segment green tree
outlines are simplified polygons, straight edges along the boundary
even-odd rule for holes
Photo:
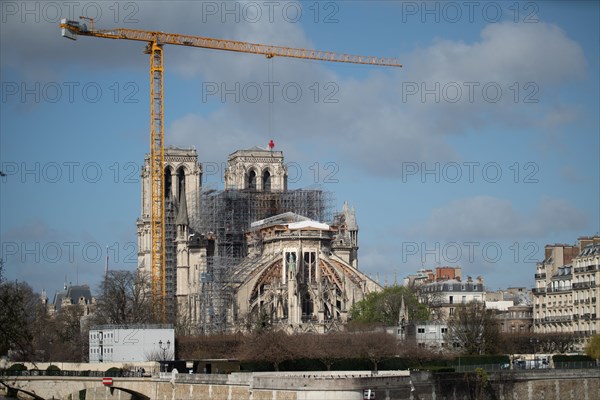
[[[492,310],[487,310],[482,302],[473,301],[464,305],[458,305],[455,309],[454,315],[451,316],[448,321],[448,330],[446,336],[446,342],[459,347],[466,354],[491,354],[495,353],[500,342],[500,332],[497,320]]]
[[[404,286],[394,286],[386,288],[380,292],[376,292],[368,294],[365,299],[355,304],[350,311],[350,316],[353,322],[360,324],[380,324],[389,326],[398,324],[401,305],[403,298],[408,317],[412,321],[427,320],[429,316],[427,307],[419,302],[415,293],[412,289]]]
[[[598,360],[600,360],[600,334],[596,334],[598,335],[594,335],[586,346],[585,351],[586,355],[587,355],[592,358]]]

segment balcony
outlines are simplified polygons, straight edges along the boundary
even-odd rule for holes
[[[545,321],[552,322],[565,322],[570,321],[572,320],[572,316],[568,315],[564,316],[556,316],[544,317]]]
[[[550,287],[545,290],[549,293],[551,293],[566,292],[571,291],[571,286],[565,286],[567,287],[557,288],[552,288]]]
[[[546,291],[546,289],[544,288],[533,288],[532,291],[533,294],[544,294]]]
[[[595,286],[596,286],[594,281],[590,281],[592,282],[582,282],[574,283],[573,286],[574,289],[582,289],[595,288]]]
[[[535,279],[545,279],[546,277],[546,273],[536,273],[535,275]]]

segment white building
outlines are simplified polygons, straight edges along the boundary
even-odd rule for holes
[[[479,302],[485,302],[485,290],[483,280],[480,276],[474,281],[469,277],[466,282],[456,279],[450,279],[431,283],[423,285],[420,290],[420,300],[434,309],[434,319],[439,319],[444,320],[453,315],[457,306],[461,306],[474,301]]]
[[[438,321],[426,321],[410,323],[406,326],[406,339],[414,342],[419,347],[431,350],[437,350],[439,351],[447,348],[447,343],[445,337],[448,330],[446,322],[437,320]]]
[[[105,325],[101,326],[93,326],[89,332],[89,363],[114,362],[134,362],[174,360],[175,339],[173,326],[168,325]]]
[[[600,271],[600,235],[591,237],[579,237],[577,245],[554,244],[545,246],[545,259],[536,265],[533,311],[534,315],[534,332],[543,334],[562,333],[572,334],[577,339],[578,347],[582,348],[590,337],[600,332],[600,318],[598,318],[598,298],[600,298]]]

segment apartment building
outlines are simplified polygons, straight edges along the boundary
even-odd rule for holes
[[[572,333],[578,337],[580,346],[584,343],[587,337],[600,332],[600,322],[597,311],[597,299],[600,294],[600,287],[595,286],[600,278],[600,236],[580,237],[577,245],[557,244],[545,246],[544,260],[536,264],[535,285],[532,291],[533,295],[534,333]]]

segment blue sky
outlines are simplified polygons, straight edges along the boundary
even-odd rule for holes
[[[148,61],[142,43],[81,37],[75,42],[60,37],[59,17],[96,16],[96,28],[125,27],[396,58],[405,66],[401,69],[282,59],[190,48],[165,47],[165,143],[182,147],[195,146],[205,169],[204,185],[222,188],[222,166],[230,152],[256,145],[265,146],[271,138],[290,164],[290,187],[320,186],[335,193],[338,208],[345,200],[356,208],[360,232],[359,268],[390,283],[424,267],[443,265],[462,266],[464,275],[483,276],[489,288],[532,286],[535,267],[547,243],[575,243],[577,237],[600,232],[599,49],[599,2],[401,2],[397,1],[281,2],[6,2],[2,2],[0,62],[1,71],[0,168],[7,176],[0,178],[0,237],[7,278],[27,281],[38,291],[45,289],[52,295],[66,281],[97,285],[103,273],[108,251],[111,268],[135,269],[137,246],[135,222],[140,213],[139,169],[149,145]],[[269,102],[266,82],[274,82],[273,102]]]

